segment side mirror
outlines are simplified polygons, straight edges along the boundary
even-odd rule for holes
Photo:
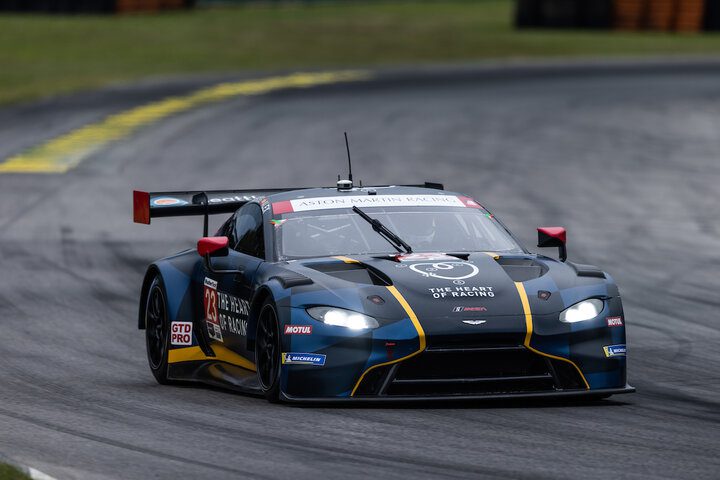
[[[207,257],[221,257],[229,255],[228,245],[229,247],[229,241],[228,237],[223,236],[221,237],[204,237],[199,240],[197,244],[197,251],[200,256]]]
[[[538,247],[542,248],[551,247],[558,247],[559,251],[559,257],[562,262],[567,261],[566,237],[567,235],[565,227],[541,227],[536,230],[538,230]]]

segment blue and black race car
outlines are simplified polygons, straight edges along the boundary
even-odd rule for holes
[[[566,262],[566,231],[561,227],[538,228],[539,247],[559,247],[560,261],[528,252],[492,213],[468,196],[443,190],[442,185],[354,187],[350,181],[339,181],[337,187],[289,190],[134,193],[134,221],[149,224],[153,217],[204,215],[205,233],[194,248],[157,261],[148,268],[140,293],[139,329],[145,329],[148,359],[153,376],[161,383],[196,381],[262,395],[271,401],[299,402],[421,400],[585,395],[596,398],[635,391],[626,382],[625,320],[618,288],[610,276],[596,267]],[[208,214],[233,214],[213,237],[207,236]]]

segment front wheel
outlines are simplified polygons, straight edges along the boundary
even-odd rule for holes
[[[258,322],[255,353],[257,373],[260,386],[265,396],[271,403],[279,402],[280,378],[281,348],[277,312],[273,300],[267,299],[261,308]]]
[[[167,378],[168,364],[168,344],[169,330],[166,297],[166,293],[159,274],[153,280],[148,290],[145,309],[146,343],[148,360],[150,368],[158,383],[163,384],[168,384],[173,383]]]

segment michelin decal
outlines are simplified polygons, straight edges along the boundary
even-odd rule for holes
[[[326,355],[322,354],[304,353],[282,353],[282,364],[295,364],[306,365],[323,366],[325,365]]]

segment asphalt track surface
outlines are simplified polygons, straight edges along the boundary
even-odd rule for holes
[[[0,175],[0,453],[59,478],[137,479],[158,478],[707,478],[720,477],[720,255],[720,64],[675,64],[633,67],[631,62],[616,66],[472,68],[395,73],[380,81],[234,99],[170,117],[102,150],[66,175]],[[144,266],[153,259],[193,244],[201,233],[201,219],[160,219],[148,227],[131,224],[130,192],[133,188],[157,190],[331,185],[345,164],[342,130],[350,131],[356,177],[368,183],[440,181],[485,203],[531,246],[536,226],[561,224],[568,228],[570,259],[602,266],[618,280],[625,303],[629,351],[629,379],[639,392],[592,403],[528,402],[301,408],[268,404],[263,400],[203,387],[157,386],[146,364],[143,333],[136,329],[137,299]],[[148,84],[0,109],[0,158],[54,135],[149,99],[213,82],[205,77],[186,82]]]

